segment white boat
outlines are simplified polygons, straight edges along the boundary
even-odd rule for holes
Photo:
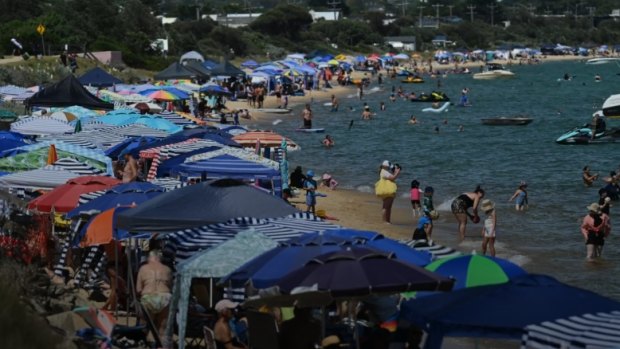
[[[620,118],[620,94],[614,94],[616,95],[611,95],[603,104],[602,109],[603,115],[609,118]]]
[[[495,63],[487,63],[485,67],[483,72],[473,74],[473,79],[486,79],[507,78],[512,78],[516,75],[514,73],[504,68],[503,64]]]
[[[619,65],[620,65],[620,58],[608,57],[602,57],[600,58],[596,58],[590,59],[586,61],[586,64],[591,65],[597,65],[611,63],[615,63]]]

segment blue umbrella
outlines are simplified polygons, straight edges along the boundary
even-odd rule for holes
[[[117,126],[121,126],[128,125],[135,123],[139,119],[141,115],[139,113],[127,110],[120,112],[108,113],[101,117],[96,120],[106,124]]]
[[[122,156],[126,153],[137,147],[144,146],[159,140],[159,138],[149,137],[136,137],[132,138],[129,138],[109,148],[105,151],[105,155],[113,159],[118,158]]]
[[[23,141],[27,139],[29,138],[25,136],[20,133],[9,131],[0,131],[0,139],[4,140]]]
[[[259,65],[256,61],[252,60],[248,60],[240,64],[241,67],[254,68],[258,67]]]
[[[22,140],[18,140],[10,139],[0,138],[0,151],[3,151],[20,147],[28,145],[28,143],[27,143]]]
[[[160,117],[144,115],[138,119],[133,123],[137,124],[141,124],[154,129],[161,130],[167,132],[171,134],[179,132],[183,130],[183,127],[175,124],[168,120]]]
[[[346,246],[352,246],[369,248],[381,252],[396,252],[395,258],[408,263],[424,265],[430,262],[432,256],[428,253],[415,250],[394,240],[389,239],[378,233],[348,229],[337,229],[321,232],[308,233],[288,241],[277,248],[266,253],[247,263],[225,278],[222,282],[231,282],[239,287],[249,281],[257,288],[264,288],[273,286],[276,281],[288,273],[302,266],[308,261],[322,253],[341,250]]]
[[[214,84],[203,85],[199,90],[200,92],[212,94],[226,95],[230,95],[231,93],[226,89],[221,86]]]
[[[93,211],[101,212],[117,206],[123,206],[142,203],[151,199],[163,193],[164,189],[156,185],[146,182],[133,182],[118,185],[110,189],[103,195],[75,208],[67,214],[67,218],[72,218],[77,216],[84,212]]]
[[[350,247],[343,251],[332,252],[315,257],[304,266],[288,274],[279,280],[276,284],[284,294],[288,294],[300,287],[311,287],[319,291],[325,291],[335,298],[346,298],[424,290],[442,290],[447,291],[452,288],[453,280],[433,273],[422,268],[397,260],[393,253],[387,254],[360,247]]]
[[[524,333],[524,329],[527,325],[571,316],[604,311],[620,310],[620,303],[590,291],[564,284],[549,276],[543,275],[529,274],[513,279],[507,283],[494,285],[467,288],[404,302],[401,306],[401,316],[428,333],[425,349],[440,348],[444,336],[502,338],[520,339]]]

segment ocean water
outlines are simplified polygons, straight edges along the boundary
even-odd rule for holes
[[[317,173],[330,172],[344,187],[371,192],[378,175],[378,166],[386,158],[404,168],[399,183],[400,205],[405,205],[411,179],[418,179],[423,186],[431,185],[435,188],[434,204],[449,217],[449,204],[454,197],[481,184],[487,193],[486,198],[496,201],[498,212],[498,243],[503,255],[524,266],[528,271],[553,275],[562,281],[589,289],[620,300],[620,241],[618,228],[607,242],[602,261],[595,263],[585,263],[585,249],[579,226],[588,204],[597,200],[602,181],[591,188],[584,188],[581,179],[581,170],[586,164],[603,176],[620,167],[620,144],[578,145],[561,145],[554,143],[557,137],[576,126],[586,123],[609,95],[620,92],[620,67],[613,65],[589,66],[577,61],[527,66],[513,65],[509,67],[518,76],[510,80],[475,81],[471,75],[451,75],[441,78],[442,90],[456,103],[459,98],[461,89],[467,86],[472,107],[451,107],[444,114],[420,112],[431,104],[398,100],[393,103],[388,100],[392,86],[428,93],[437,88],[437,81],[427,77],[425,84],[401,84],[399,79],[387,80],[380,91],[374,83],[361,102],[353,93],[341,99],[340,112],[332,113],[323,105],[328,100],[313,100],[314,127],[324,127],[337,143],[332,149],[326,149],[320,144],[325,134],[306,134],[293,131],[302,123],[298,108],[273,129],[292,138],[301,145],[302,151],[290,153],[290,168],[300,165]],[[481,125],[480,118],[517,115],[526,114],[535,120],[530,125],[502,127]],[[530,206],[526,213],[516,212],[512,203],[507,203],[521,180],[527,180]],[[370,121],[360,120],[364,101],[378,114]],[[612,225],[620,219],[620,202],[611,211]],[[464,248],[477,249],[480,240],[466,240]],[[421,124],[412,126],[407,122],[411,115],[416,115]],[[477,236],[480,226],[468,225],[468,233]],[[572,82],[558,81],[566,72],[573,77]],[[620,126],[620,120],[608,120],[608,126]],[[387,111],[379,111],[380,101],[386,102]],[[593,80],[597,73],[604,78],[599,84]],[[464,132],[457,132],[459,125],[463,126]]]

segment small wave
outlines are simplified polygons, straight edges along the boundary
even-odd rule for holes
[[[439,211],[451,211],[451,205],[454,198],[453,198],[443,202],[437,206],[436,205],[436,210]]]
[[[531,262],[531,258],[528,257],[523,255],[514,255],[507,259],[510,261],[515,264],[520,265],[518,266],[523,266],[528,263]]]
[[[372,187],[367,185],[361,185],[357,187],[356,186],[356,190],[360,192],[367,193],[373,193],[374,191]]]
[[[282,119],[276,119],[278,120],[274,120],[272,123],[273,125],[277,125],[283,121]]]
[[[353,98],[358,96],[354,94],[350,94],[346,96],[348,97],[346,98]]]

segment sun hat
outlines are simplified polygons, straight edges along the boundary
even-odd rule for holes
[[[489,211],[493,209],[494,209],[495,205],[491,200],[487,199],[486,199],[482,201],[481,207],[484,212]]]
[[[600,205],[597,203],[593,203],[588,206],[587,205],[587,209],[591,212],[598,213],[600,212]]]
[[[332,177],[329,173],[325,173],[322,175],[322,179],[325,180],[331,179]]]
[[[311,178],[315,176],[313,175],[315,175],[313,170],[308,170],[306,174],[308,176],[306,177],[311,177]]]
[[[232,309],[236,308],[239,304],[239,303],[231,301],[227,299],[223,299],[219,301],[218,301],[215,306],[214,308],[217,312],[221,312],[227,309]]]
[[[390,167],[391,165],[389,161],[388,160],[384,160],[382,163],[382,166],[386,167]]]

